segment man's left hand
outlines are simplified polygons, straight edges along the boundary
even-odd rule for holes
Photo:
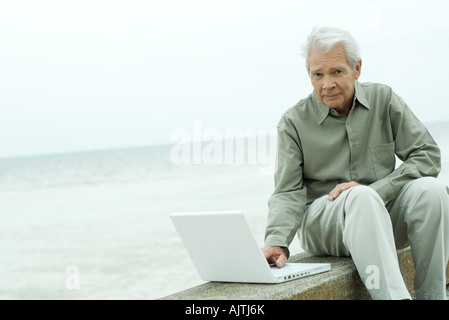
[[[332,201],[336,199],[342,192],[356,186],[362,185],[354,181],[350,181],[352,182],[347,182],[339,184],[329,193],[328,200]]]

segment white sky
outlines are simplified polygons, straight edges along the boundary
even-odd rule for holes
[[[340,26],[351,32],[361,46],[363,63],[361,81],[381,82],[392,86],[423,122],[449,121],[446,84],[449,71],[449,1],[441,0],[376,1],[222,0],[80,1],[50,1],[1,1],[0,9],[0,158],[16,156],[150,145],[170,142],[170,133],[181,128],[191,131],[194,121],[201,121],[202,129],[274,129],[283,112],[312,91],[299,49],[314,25]]]

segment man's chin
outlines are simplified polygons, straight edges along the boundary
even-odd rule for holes
[[[326,105],[330,108],[333,109],[338,113],[341,115],[344,115],[344,111],[340,105]]]
[[[326,103],[325,105],[330,108],[333,109],[335,109],[337,111],[341,110],[342,108],[340,104],[330,103]]]
[[[341,108],[342,103],[336,99],[324,99],[325,105],[331,108],[337,109]]]

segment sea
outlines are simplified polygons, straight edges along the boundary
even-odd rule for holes
[[[214,145],[199,142],[192,148],[176,144],[112,150],[106,150],[0,159],[0,300],[34,300],[57,299],[71,300],[158,299],[203,283],[198,274],[169,217],[170,212],[218,210],[243,210],[256,242],[262,247],[269,199],[274,187],[272,157],[254,153],[256,149],[248,148],[249,139],[243,154],[224,155],[217,151],[220,143],[215,140]],[[426,124],[442,151],[443,168],[440,179],[449,185],[449,122]],[[296,238],[290,248],[292,254],[303,251]],[[223,147],[222,150],[235,150],[235,143],[233,148]],[[272,156],[274,148],[270,145],[269,152]]]

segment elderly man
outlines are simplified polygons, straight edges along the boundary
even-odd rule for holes
[[[285,112],[278,125],[278,149],[274,191],[269,201],[269,212],[263,251],[268,261],[282,268],[289,255],[288,247],[297,232],[303,250],[315,255],[351,256],[364,283],[376,270],[379,277],[378,285],[366,286],[373,299],[411,299],[400,272],[396,250],[410,246],[415,268],[415,291],[417,299],[446,299],[445,270],[449,255],[449,190],[436,179],[440,169],[440,154],[438,146],[425,128],[412,113],[403,100],[386,85],[358,82],[362,64],[357,44],[348,32],[340,29],[324,27],[313,30],[304,49],[307,69],[314,89],[313,93]],[[403,162],[396,168],[395,155]]]

